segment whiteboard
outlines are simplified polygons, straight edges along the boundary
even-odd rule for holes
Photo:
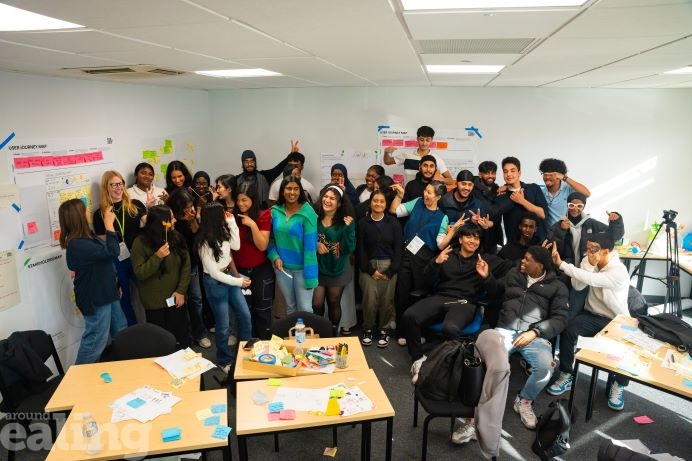
[[[353,149],[343,149],[339,152],[335,153],[321,153],[320,158],[321,186],[325,185],[331,182],[331,168],[334,164],[339,163],[345,165],[348,171],[349,180],[356,186],[365,182],[365,176],[369,167],[375,164],[381,164],[381,156],[379,150],[368,151]]]

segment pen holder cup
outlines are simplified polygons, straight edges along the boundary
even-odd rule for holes
[[[336,360],[336,368],[340,369],[344,369],[348,367],[348,356],[347,354],[345,355],[337,355]]]

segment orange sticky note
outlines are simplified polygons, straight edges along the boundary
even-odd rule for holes
[[[54,241],[58,241],[60,237],[60,229],[55,229],[53,233],[53,239]]]
[[[36,222],[34,221],[32,221],[27,223],[27,230],[29,234],[34,234],[38,232],[38,226]]]

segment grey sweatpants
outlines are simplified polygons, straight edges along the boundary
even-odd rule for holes
[[[478,352],[486,365],[486,372],[479,402],[476,408],[475,417],[476,433],[481,451],[486,457],[498,456],[502,430],[502,425],[505,409],[509,383],[510,367],[507,353],[501,334],[491,329],[482,332],[476,342]]]

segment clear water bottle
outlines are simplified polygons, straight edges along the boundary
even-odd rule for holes
[[[294,356],[300,356],[304,355],[304,349],[303,345],[306,339],[305,326],[304,322],[302,318],[297,318],[297,320],[294,328],[295,330],[295,335],[296,345],[293,352]]]
[[[91,455],[99,453],[101,451],[102,447],[100,443],[99,428],[97,423],[90,412],[85,412],[83,416],[82,429],[86,449],[86,453]]]

